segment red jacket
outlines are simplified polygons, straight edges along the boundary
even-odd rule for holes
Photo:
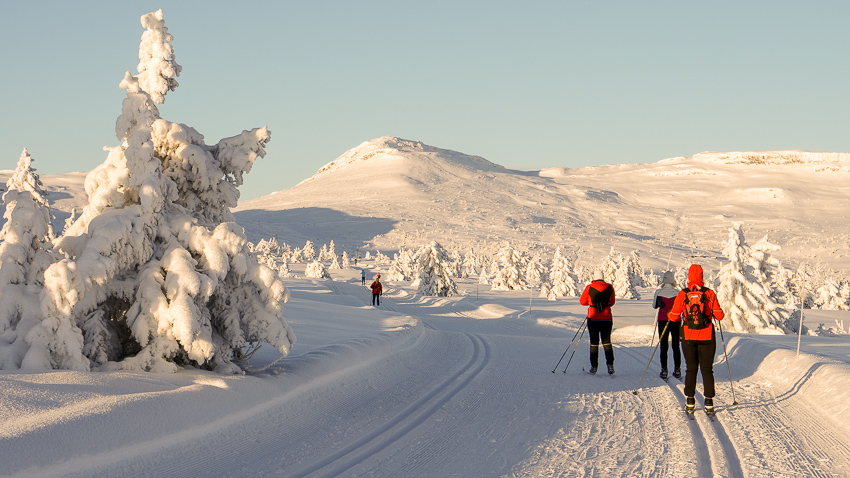
[[[371,289],[373,294],[381,294],[382,292],[382,285],[379,281],[375,280],[371,285]]]
[[[690,329],[686,325],[682,327],[682,340],[710,341],[715,339],[714,327],[710,326],[703,329]],[[710,311],[713,318],[719,321],[723,319],[724,314],[718,302],[715,292],[708,288],[705,293],[706,304],[705,308]],[[688,274],[688,290],[697,290],[704,285],[703,276],[703,271],[700,265],[695,264],[690,267]],[[682,320],[682,314],[685,308],[684,303],[686,296],[686,291],[684,290],[678,293],[672,308],[668,315],[669,320],[676,321]]]
[[[587,319],[600,321],[598,320],[612,321],[613,318],[610,307],[615,304],[615,295],[613,287],[603,280],[595,280],[585,288],[580,298],[580,303],[583,305],[588,306]],[[605,289],[610,287],[610,297],[607,301],[607,307],[601,312],[597,311],[592,305],[591,295],[590,292],[592,288],[595,292],[602,293]]]

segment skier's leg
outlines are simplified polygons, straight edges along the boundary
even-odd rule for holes
[[[704,342],[699,345],[699,359],[702,375],[704,387],[704,394],[705,398],[713,398],[715,395],[715,381],[713,373],[713,364],[716,352],[716,340],[712,340],[708,342]]]
[[[674,370],[681,368],[681,361],[680,340],[679,331],[680,323],[671,321],[670,323],[669,332],[672,343],[672,348],[674,364]]]
[[[613,326],[613,321],[606,321],[601,323],[600,332],[602,345],[605,353],[606,361],[606,365],[612,365],[614,362],[613,348],[611,342],[611,337]]]
[[[691,341],[685,340],[681,342],[682,346],[682,350],[686,364],[687,370],[686,368],[684,392],[687,397],[693,397],[695,393],[697,374],[699,366],[698,348],[696,344]]]
[[[657,325],[659,337],[659,345],[660,353],[659,357],[662,370],[667,370],[668,360],[667,354],[668,348],[668,335],[670,335],[669,328],[666,321],[658,321]],[[667,330],[665,333],[665,327]]]
[[[587,319],[587,329],[589,333],[590,345],[590,363],[592,368],[598,368],[598,357],[600,337],[600,332],[598,326],[597,321]]]

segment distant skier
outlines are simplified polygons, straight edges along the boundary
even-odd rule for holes
[[[366,284],[366,275],[365,270],[361,269],[361,284],[365,286]]]
[[[590,360],[591,366],[590,373],[595,374],[598,368],[598,361],[600,337],[604,351],[609,375],[614,373],[614,364],[613,348],[611,342],[611,335],[613,327],[613,320],[611,308],[615,303],[615,292],[613,286],[605,282],[602,271],[595,271],[593,281],[587,285],[580,298],[580,304],[588,306],[587,317],[587,328],[590,338]]]
[[[663,274],[661,286],[655,293],[653,307],[658,310],[657,317],[657,326],[659,337],[661,370],[660,377],[666,380],[668,376],[668,337],[672,339],[672,351],[674,363],[673,376],[677,379],[681,377],[681,356],[679,340],[680,336],[680,324],[676,321],[668,321],[668,314],[672,308],[679,291],[673,272],[668,271]]]
[[[684,321],[681,328],[682,350],[687,366],[686,370],[684,391],[686,398],[686,410],[691,413],[695,408],[695,393],[698,369],[702,372],[705,402],[705,412],[710,414],[714,412],[713,401],[715,394],[715,381],[713,373],[713,365],[716,349],[716,338],[712,319],[722,320],[724,315],[714,291],[704,286],[703,271],[700,265],[692,264],[688,272],[688,287],[678,292],[673,306],[667,317],[673,321]]]
[[[383,287],[380,281],[380,274],[377,274],[375,281],[371,284],[372,296],[372,306],[380,306],[380,295],[381,297]]]

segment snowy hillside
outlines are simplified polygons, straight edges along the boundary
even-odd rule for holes
[[[391,252],[401,246],[415,247],[436,239],[446,247],[492,253],[503,241],[548,255],[558,244],[577,254],[577,262],[593,267],[613,246],[626,255],[633,250],[640,251],[646,267],[663,268],[672,252],[673,264],[687,265],[689,255],[718,256],[732,222],[741,221],[753,242],[768,233],[770,241],[783,247],[776,257],[791,266],[800,261],[827,263],[834,269],[850,273],[850,259],[845,250],[850,231],[845,205],[850,187],[850,161],[847,154],[790,151],[737,153],[702,153],[689,158],[673,158],[650,164],[624,164],[573,169],[551,168],[536,172],[511,171],[480,158],[396,138],[385,137],[363,143],[322,168],[317,174],[294,187],[239,204],[235,215],[252,240],[274,237],[283,242],[300,245],[307,240],[326,242],[333,240],[350,251],[359,246]]]

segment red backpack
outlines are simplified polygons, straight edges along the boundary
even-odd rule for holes
[[[686,295],[683,303],[684,309],[684,317],[683,322],[689,329],[696,330],[707,328],[711,325],[711,319],[712,315],[710,311],[707,314],[705,310],[706,304],[706,296],[705,292],[709,289],[704,286],[697,290],[683,289]]]

